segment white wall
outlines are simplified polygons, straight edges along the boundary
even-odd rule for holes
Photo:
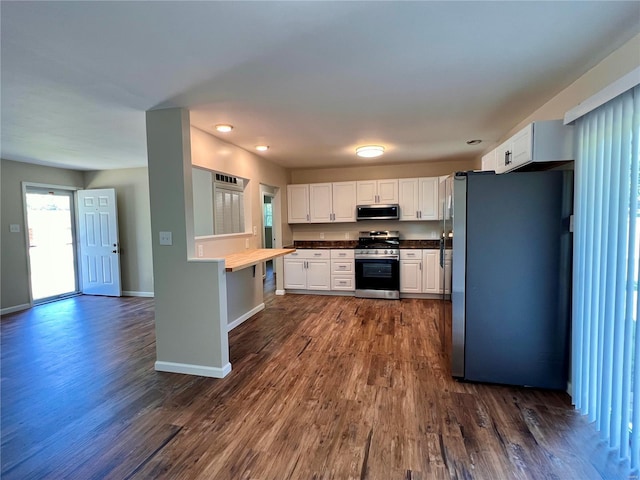
[[[196,246],[202,245],[205,258],[218,258],[223,255],[240,251],[250,248],[262,248],[262,237],[264,233],[262,213],[261,185],[276,187],[278,192],[274,206],[280,213],[280,221],[274,225],[275,232],[280,241],[276,248],[292,243],[293,238],[291,229],[287,222],[286,195],[286,186],[290,179],[286,169],[264,158],[221,140],[195,127],[191,127],[191,152],[193,165],[236,176],[245,178],[250,180],[245,192],[245,202],[248,207],[248,218],[251,231],[244,235],[236,235],[229,237],[216,237],[197,240]],[[256,275],[253,285],[253,300],[240,310],[249,311],[262,303],[262,273]],[[283,288],[282,259],[276,259],[275,265],[278,290]],[[235,313],[230,313],[229,321],[233,323]],[[234,295],[234,291],[230,289],[227,294]],[[258,235],[252,234],[254,227]],[[234,298],[230,303],[237,304]]]
[[[152,296],[154,288],[153,283],[153,270],[151,246],[151,235],[148,168],[134,168],[102,171],[84,172],[85,188],[115,188],[117,197],[117,204],[119,228],[119,238],[121,249],[121,272],[123,295],[135,295]]]
[[[84,182],[82,172],[72,170],[56,168],[10,161],[2,159],[0,165],[1,188],[0,231],[1,256],[0,303],[3,311],[16,308],[24,308],[30,305],[28,266],[28,258],[26,246],[26,233],[22,189],[21,182],[29,182],[82,188]],[[18,224],[22,227],[19,233],[9,233],[9,224]]]
[[[496,144],[488,145],[484,153],[489,151],[533,121],[543,120],[562,119],[567,111],[571,109],[625,75],[640,65],[640,33],[612,53],[570,85],[563,89],[511,129]]]

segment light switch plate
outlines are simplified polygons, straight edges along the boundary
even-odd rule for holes
[[[161,231],[160,233],[159,231],[159,241],[160,245],[165,245],[169,246],[172,245],[172,232],[166,232]]]
[[[20,225],[18,224],[10,224],[9,229],[10,232],[13,233],[19,233],[20,231]]]
[[[203,245],[198,245],[198,257],[203,257],[204,255],[204,249]]]

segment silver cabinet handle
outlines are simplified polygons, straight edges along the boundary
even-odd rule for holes
[[[419,265],[419,269],[421,272],[422,268],[422,262],[420,262]]]
[[[310,217],[308,213],[306,216],[308,222],[309,220],[310,222]]]

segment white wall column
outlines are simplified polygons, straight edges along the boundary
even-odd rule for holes
[[[189,112],[183,109],[174,108],[148,111],[146,117],[155,301],[156,353],[156,370],[224,378],[231,370],[228,355],[226,275],[223,260],[195,258],[194,249],[192,175]],[[172,245],[159,245],[159,232],[171,232]]]

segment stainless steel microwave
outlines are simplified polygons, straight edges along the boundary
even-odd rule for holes
[[[356,216],[357,220],[395,220],[399,219],[399,205],[395,204],[381,205],[378,204],[374,205],[356,205]]]

